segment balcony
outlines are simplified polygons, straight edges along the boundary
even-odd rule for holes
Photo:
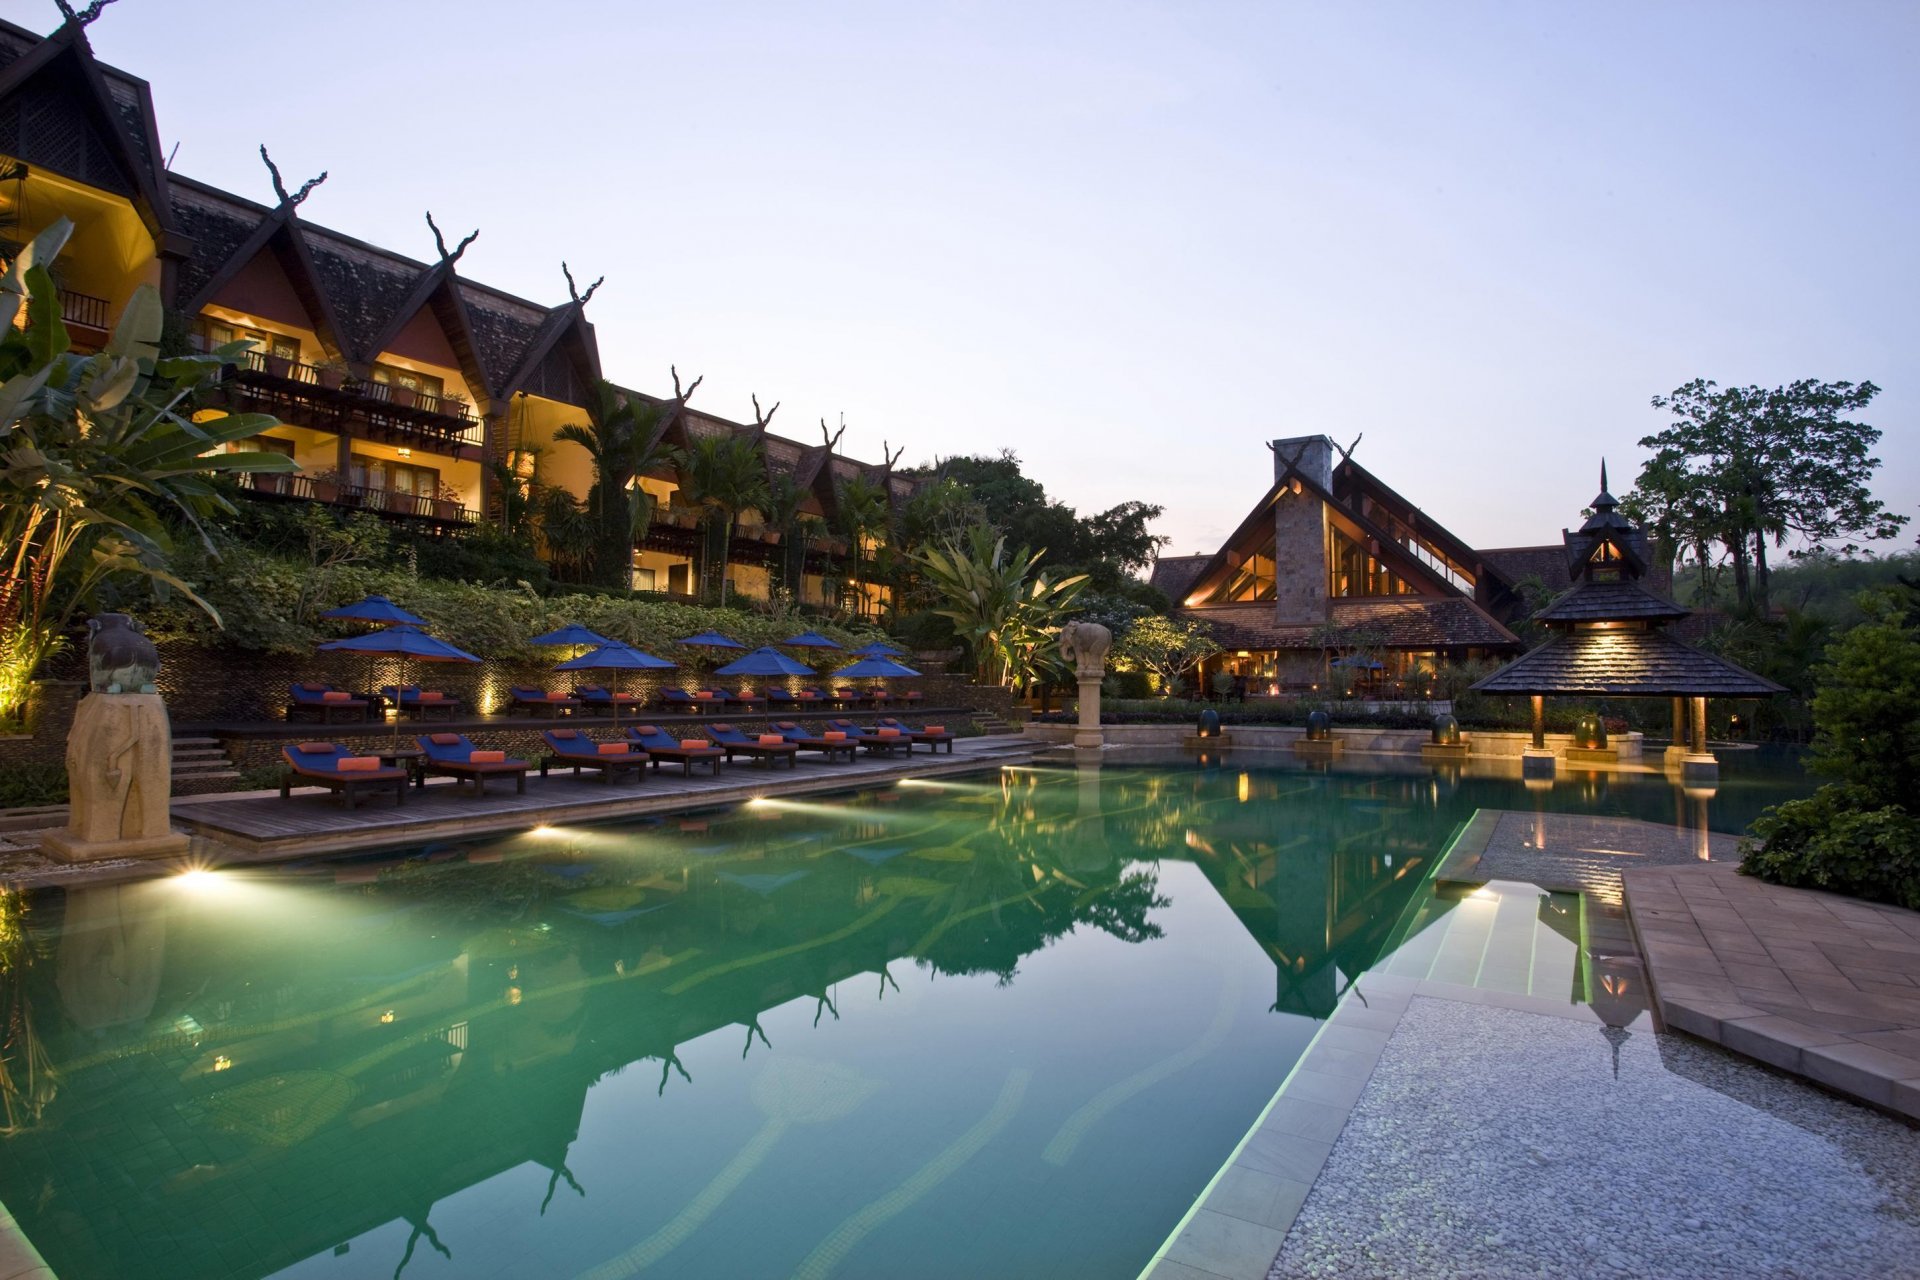
[[[385,489],[347,483],[325,476],[276,472],[272,473],[248,473],[242,481],[251,492],[267,498],[311,501],[348,509],[366,511],[397,520],[417,520],[444,527],[464,526],[476,523],[480,513],[453,500],[429,498]]]
[[[235,409],[269,413],[291,424],[476,461],[482,456],[484,429],[465,401],[428,395],[390,384],[355,380],[338,367],[310,365],[251,349],[231,370],[227,388]]]

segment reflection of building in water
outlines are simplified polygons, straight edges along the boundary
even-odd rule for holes
[[[640,1063],[658,1064],[661,1093],[693,1084],[678,1047],[733,1027],[750,1053],[780,1052],[759,1027],[764,1013],[797,999],[835,1019],[854,977],[886,987],[888,965],[915,959],[944,972],[1012,974],[1021,959],[1081,923],[1133,938],[1151,936],[1152,878],[1076,857],[1070,872],[1046,853],[1069,814],[1024,796],[993,800],[993,821],[952,845],[910,851],[884,817],[836,829],[844,849],[782,837],[782,824],[720,818],[681,839],[715,851],[649,863],[568,855],[479,866],[416,866],[340,892],[266,885],[254,901],[214,909],[172,886],[67,893],[56,963],[0,971],[0,997],[28,1005],[55,1085],[36,1126],[0,1138],[0,1193],[58,1274],[193,1277],[234,1274],[233,1253],[243,1249],[247,1275],[266,1275],[394,1221],[408,1224],[408,1253],[460,1248],[433,1223],[435,1203],[517,1166],[538,1165],[540,1196],[571,1196],[579,1188],[567,1162],[588,1093],[601,1078]],[[121,1169],[126,1185],[104,1194],[89,1169]],[[60,924],[60,897],[37,903],[45,930]],[[307,923],[291,929],[274,921],[295,900]]]

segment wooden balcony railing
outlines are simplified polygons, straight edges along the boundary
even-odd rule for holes
[[[319,502],[341,507],[370,511],[388,517],[431,521],[443,524],[470,524],[478,521],[478,512],[455,500],[431,498],[300,473],[248,473],[246,483],[256,492],[268,496]]]
[[[109,318],[109,302],[104,299],[69,291],[62,291],[60,295],[62,318],[67,324],[93,329],[105,333],[110,329]]]
[[[272,413],[293,424],[457,456],[465,450],[479,451],[484,442],[484,429],[464,400],[424,394],[391,384],[354,380],[338,367],[308,364],[250,349],[235,367],[228,385],[233,395],[249,407]]]

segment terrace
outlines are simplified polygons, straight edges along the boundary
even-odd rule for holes
[[[288,424],[466,459],[478,459],[484,444],[484,427],[463,398],[433,395],[395,384],[352,377],[336,366],[310,364],[251,350],[232,368],[226,389],[234,408],[272,414]]]

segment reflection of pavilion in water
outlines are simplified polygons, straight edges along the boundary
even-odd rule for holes
[[[566,1163],[589,1091],[602,1077],[641,1062],[659,1063],[658,1091],[692,1084],[678,1047],[727,1027],[743,1029],[743,1054],[769,1049],[762,1014],[810,996],[816,1025],[855,989],[885,998],[892,964],[908,958],[946,972],[1002,972],[1080,922],[1135,938],[1152,936],[1153,881],[1108,862],[1060,871],[1039,852],[1058,819],[1013,796],[953,843],[922,848],[877,819],[794,842],[753,816],[686,824],[675,853],[647,864],[561,855],[487,865],[420,867],[347,891],[299,890],[332,942],[309,948],[273,927],[211,927],[173,884],[72,891],[35,909],[66,921],[54,954],[0,972],[5,1002],[32,1007],[36,1053],[53,1066],[57,1085],[0,1145],[0,1195],[62,1277],[264,1275],[398,1220],[412,1225],[405,1251],[451,1249],[429,1222],[436,1201],[530,1161],[546,1170],[545,1197],[582,1193]]]

